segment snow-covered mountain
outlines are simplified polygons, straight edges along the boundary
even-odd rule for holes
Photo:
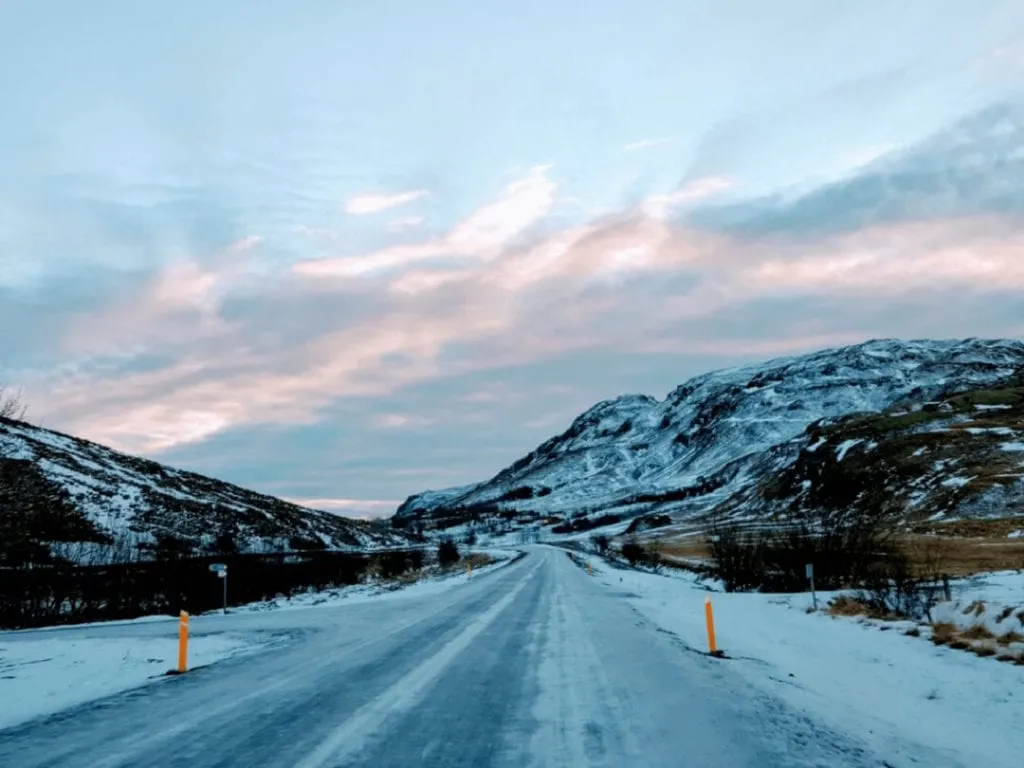
[[[155,546],[169,545],[192,552],[241,551],[286,551],[316,548],[363,550],[408,545],[410,539],[401,532],[307,508],[191,472],[174,469],[155,462],[123,454],[97,444],[18,421],[0,418],[0,560],[21,558],[45,550],[77,562],[110,562],[132,558]]]
[[[795,463],[811,438],[811,424],[826,424],[853,413],[879,413],[903,401],[925,403],[950,392],[991,387],[1024,370],[1024,342],[972,339],[939,341],[874,340],[859,345],[706,374],[684,383],[661,401],[647,395],[628,395],[599,403],[577,418],[564,433],[552,438],[492,478],[478,484],[413,495],[402,504],[392,521],[397,528],[421,522],[428,527],[443,527],[459,521],[500,517],[525,521],[584,514],[616,514],[625,518],[656,511],[678,518],[708,511],[738,497]],[[765,512],[740,505],[732,508],[734,514]]]

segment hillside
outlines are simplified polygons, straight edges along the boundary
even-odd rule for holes
[[[77,562],[113,562],[136,558],[158,547],[197,552],[268,551],[321,548],[361,550],[408,544],[408,538],[400,532],[380,530],[369,524],[310,509],[191,472],[174,469],[152,461],[126,455],[97,444],[18,421],[0,418],[0,561],[40,561],[48,553]]]
[[[1024,369],[1024,342],[970,339],[941,341],[881,340],[702,375],[686,382],[661,401],[647,395],[628,395],[599,403],[573,421],[569,428],[488,480],[478,484],[413,495],[403,503],[392,520],[395,526],[445,527],[469,520],[506,519],[514,525],[538,525],[544,518],[612,514],[627,518],[656,511],[680,520],[727,504],[731,514],[766,514],[755,490],[794,465],[811,439],[807,429],[818,422],[820,427],[853,414],[880,414],[903,402],[918,403],[913,420],[932,412],[928,402],[955,392],[995,387]]]
[[[880,496],[912,518],[936,521],[956,517],[982,518],[1024,516],[1024,381],[1013,381],[997,389],[973,389],[925,403],[899,403],[881,413],[847,415],[830,423],[814,425],[802,436],[795,461],[721,505],[720,511],[742,510],[746,513],[772,516],[780,514],[799,515],[802,511],[828,507],[854,509],[871,504]]]

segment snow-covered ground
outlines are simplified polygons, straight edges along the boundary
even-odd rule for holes
[[[0,707],[0,729],[139,686],[162,676],[177,665],[177,640],[172,629],[165,636],[149,637],[134,636],[93,638],[52,633],[48,636],[33,638],[31,642],[15,641],[9,636],[0,635],[0,700],[6,703]],[[199,639],[190,645],[189,667],[203,666],[254,650],[263,645],[250,635],[219,634]]]
[[[168,671],[176,668],[178,648],[178,618],[165,616],[148,616],[128,621],[103,622],[0,633],[0,729],[163,679]],[[216,613],[190,617],[189,670],[264,649],[284,639],[296,624],[294,620],[268,625],[252,623],[261,614],[290,609],[309,609],[399,598],[418,600],[450,590],[467,580],[508,565],[518,552],[512,550],[486,549],[494,562],[473,571],[472,577],[458,569],[443,574],[429,571],[422,579],[398,589],[385,584],[363,585],[303,594],[294,597],[230,608],[227,617]]]
[[[639,614],[701,652],[708,649],[704,607],[705,598],[712,597],[718,647],[731,658],[723,661],[742,674],[750,684],[778,696],[844,732],[861,734],[882,753],[913,755],[915,745],[926,745],[969,766],[1018,766],[1024,753],[1024,729],[1019,728],[1024,711],[1024,667],[932,644],[925,638],[904,635],[913,622],[889,622],[885,632],[879,623],[809,612],[811,595],[726,594],[717,590],[717,585],[672,570],[663,576],[613,568],[596,560],[597,579],[624,592]],[[1000,605],[1024,604],[1024,574],[1006,573],[978,577],[956,585],[956,599],[964,605],[979,598]],[[819,593],[819,608],[833,595]]]

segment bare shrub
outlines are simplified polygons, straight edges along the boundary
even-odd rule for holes
[[[7,387],[0,386],[0,418],[15,420],[23,420],[27,412],[28,407],[24,400],[23,395],[21,390],[12,391]]]

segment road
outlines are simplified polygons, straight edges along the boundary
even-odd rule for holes
[[[194,642],[201,642],[202,632],[288,630],[285,640],[269,650],[202,668],[0,733],[0,764],[6,768],[144,766],[325,768],[339,766],[515,767],[612,766],[669,767],[880,766],[844,737],[833,734],[781,703],[746,691],[726,662],[702,656],[644,622],[614,589],[600,584],[559,550],[538,546],[514,564],[453,585],[453,589],[414,600],[392,599],[297,611],[205,618]],[[140,625],[66,631],[97,632],[169,632],[166,625]]]

